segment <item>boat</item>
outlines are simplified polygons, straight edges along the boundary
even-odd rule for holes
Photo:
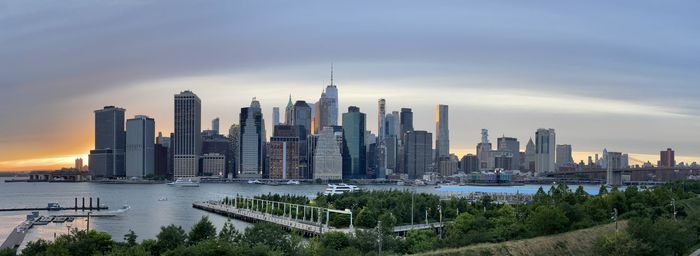
[[[405,186],[405,182],[403,181],[399,181],[395,184],[398,186]]]
[[[194,181],[191,179],[186,179],[178,178],[176,181],[169,183],[166,184],[173,186],[188,187],[199,187],[199,183]]]
[[[290,180],[285,184],[290,185],[298,185],[301,183],[298,181],[294,180]]]
[[[262,184],[264,183],[256,179],[254,180],[248,180],[248,182],[246,183],[251,184]]]
[[[342,194],[346,192],[356,192],[362,190],[358,187],[353,185],[344,184],[343,183],[339,184],[329,184],[324,193],[324,195],[335,195]]]
[[[167,197],[162,197],[157,200],[159,201],[167,201],[168,200]]]

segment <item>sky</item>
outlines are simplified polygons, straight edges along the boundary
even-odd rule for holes
[[[474,151],[482,128],[489,129],[493,143],[501,135],[520,138],[522,149],[538,128],[556,128],[557,144],[572,144],[577,161],[602,150],[629,152],[635,159],[656,162],[660,151],[672,146],[679,161],[700,161],[700,25],[700,1],[537,1],[533,2],[461,1],[157,1],[142,0],[106,1],[69,0],[65,1],[10,0],[0,2],[0,166],[0,170],[30,170],[70,166],[76,156],[85,158],[94,144],[94,110],[113,104],[126,109],[127,117],[144,114],[156,119],[156,130],[169,134],[173,126],[173,95],[189,88],[202,99],[203,128],[210,128],[209,120],[220,116],[222,129],[236,123],[240,108],[249,105],[253,96],[260,100],[269,127],[273,107],[285,107],[288,97],[315,102],[330,79],[330,63],[334,64],[341,111],[354,104],[368,115],[367,128],[377,132],[377,98],[386,98],[388,110],[412,107],[415,128],[435,132],[434,112],[436,104],[449,104],[451,151],[461,155]]]

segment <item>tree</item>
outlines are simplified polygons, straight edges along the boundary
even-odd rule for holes
[[[410,230],[406,236],[406,240],[410,246],[409,253],[414,254],[429,251],[435,249],[438,243],[437,237],[435,233],[431,230]]]
[[[361,210],[357,216],[355,224],[358,226],[368,228],[372,228],[376,226],[377,222],[377,217],[375,212],[374,212],[370,209],[365,207]]]
[[[156,255],[160,254],[166,251],[174,249],[181,245],[184,245],[187,239],[187,235],[181,227],[172,224],[166,227],[161,227],[160,233],[156,236],[157,240],[156,245],[154,249]]]
[[[136,245],[137,245],[137,237],[138,237],[133,230],[130,229],[128,233],[124,235],[124,241],[126,242],[127,246],[132,247]]]
[[[202,241],[212,238],[216,237],[216,229],[212,223],[209,220],[207,216],[202,216],[199,222],[194,225],[191,230],[189,234],[189,240],[188,240],[190,244],[195,244]]]
[[[469,213],[465,212],[458,215],[455,221],[455,228],[463,233],[467,233],[470,229],[471,230],[475,228],[475,217]]]
[[[260,244],[265,245],[275,250],[283,251],[286,255],[297,254],[300,242],[298,239],[293,239],[292,235],[290,235],[283,231],[280,227],[270,223],[257,223],[252,227],[246,228],[244,232],[243,242],[253,245]]]
[[[46,252],[49,246],[49,244],[46,240],[40,239],[39,240],[33,241],[28,242],[26,246],[22,251],[22,255],[29,256],[41,255],[45,252]]]
[[[320,242],[324,248],[335,250],[341,250],[349,246],[350,242],[350,238],[345,233],[339,232],[329,232],[322,235]]]
[[[4,249],[0,249],[0,256],[15,256],[16,254],[16,249],[12,248],[6,248]]]
[[[547,206],[540,206],[529,216],[528,221],[529,228],[537,235],[549,235],[558,233],[568,231],[569,221],[565,214],[561,209],[557,207]]]
[[[379,227],[383,235],[384,234],[393,234],[394,232],[394,228],[396,224],[397,220],[391,212],[385,212],[379,216],[379,221],[381,221],[381,226]]]
[[[241,239],[241,235],[238,231],[229,220],[224,225],[219,234],[219,239],[230,243],[236,243],[240,241]]]

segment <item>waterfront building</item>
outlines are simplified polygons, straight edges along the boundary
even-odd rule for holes
[[[237,124],[232,124],[229,129],[228,137],[230,148],[232,155],[231,159],[229,159],[230,166],[229,175],[232,178],[239,173],[240,157],[240,126]]]
[[[204,176],[215,176],[224,177],[226,170],[226,158],[224,155],[217,153],[205,153],[202,157],[202,172]]]
[[[570,167],[574,165],[574,163],[572,155],[572,146],[568,144],[565,144],[561,145],[556,145],[556,163],[557,167],[561,168],[562,167]]]
[[[556,135],[554,129],[541,129],[543,128],[537,130],[536,135],[536,159],[535,170],[538,175],[542,175],[546,173],[556,171],[555,159],[555,155]]]
[[[290,125],[296,125],[304,127],[304,134],[310,134],[311,128],[311,121],[312,117],[311,112],[311,108],[304,100],[299,100],[295,102],[292,108],[291,115],[292,117]]]
[[[244,178],[262,178],[265,167],[266,158],[265,154],[266,148],[266,140],[264,120],[259,101],[253,98],[250,107],[241,108],[240,119],[240,151],[239,177]]]
[[[660,151],[660,159],[658,163],[658,167],[667,167],[671,168],[676,166],[675,155],[675,151],[670,148],[666,148],[668,149],[664,151]]]
[[[325,181],[332,180],[342,180],[343,159],[341,151],[342,144],[337,143],[339,139],[342,140],[342,131],[336,132],[333,127],[323,127],[319,135],[315,145],[314,156],[314,164],[313,179],[320,179]]]
[[[197,95],[190,91],[185,91],[175,95],[174,100],[175,109],[174,114],[174,136],[174,178],[189,177],[193,177],[198,174],[199,164],[199,158],[201,154],[201,147],[202,143],[201,132],[201,100]]]
[[[143,115],[137,115],[134,118],[127,120],[126,127],[126,176],[129,177],[142,177],[155,175],[155,146],[154,142],[155,138],[155,124],[154,119]]]
[[[496,169],[513,170],[513,154],[511,151],[507,151],[495,150],[496,151],[491,151],[489,156],[490,158],[489,162],[490,168],[491,169],[495,170]]]
[[[304,136],[304,127],[297,125],[278,125],[274,127],[273,135],[270,139],[270,144],[268,153],[269,159],[269,179],[303,179],[300,167],[300,148],[304,147],[307,145],[302,143],[301,137]]]
[[[467,154],[461,158],[460,165],[460,169],[463,173],[467,174],[472,172],[479,171],[479,160],[477,156],[472,154]]]
[[[125,109],[119,108],[112,106],[107,106],[102,109],[95,110],[95,149],[90,151],[89,160],[89,171],[93,178],[98,178],[123,177],[126,175],[125,168],[125,149],[126,145],[125,118]]]
[[[343,162],[343,179],[361,179],[366,177],[366,149],[365,142],[366,120],[366,115],[360,111],[358,107],[354,106],[350,106],[347,113],[343,113],[342,118],[344,149],[345,152]]]
[[[405,135],[403,165],[407,174],[408,174],[409,179],[420,179],[426,172],[430,172],[432,163],[432,134],[426,131],[408,131]]]
[[[521,165],[520,152],[520,142],[516,138],[508,137],[501,137],[497,139],[497,151],[509,152],[511,156],[511,163],[508,164],[509,168],[505,170],[519,170]]]
[[[439,175],[443,177],[448,177],[453,175],[457,173],[459,169],[459,161],[455,155],[451,155],[449,156],[445,156],[439,157],[437,163],[436,163]]]
[[[168,170],[168,162],[169,158],[168,151],[168,147],[157,142],[154,146],[154,176],[159,177],[170,177]]]
[[[233,166],[234,162],[232,160],[234,153],[231,147],[231,141],[226,137],[213,131],[203,131],[202,134],[202,151],[201,151],[203,155],[210,154],[216,154],[224,156],[225,164],[225,170],[223,176],[225,176],[233,172]],[[202,172],[207,175],[203,169]]]

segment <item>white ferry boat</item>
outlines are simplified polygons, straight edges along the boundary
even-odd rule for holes
[[[248,180],[247,183],[250,184],[264,184],[264,183],[256,179],[254,180]]]
[[[342,194],[346,192],[354,192],[362,190],[358,187],[353,185],[344,184],[342,183],[340,184],[329,184],[324,193],[324,195],[333,195]]]
[[[178,178],[176,181],[169,183],[166,184],[173,186],[188,187],[199,187],[199,183],[194,181],[191,179],[186,179]]]
[[[298,181],[294,180],[290,180],[285,184],[290,185],[298,185],[301,183]]]

